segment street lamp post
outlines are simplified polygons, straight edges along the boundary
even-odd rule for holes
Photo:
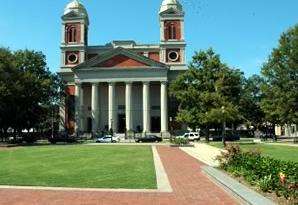
[[[170,138],[171,143],[172,141],[173,135],[172,137],[173,130],[173,126],[172,121],[173,123],[173,118],[171,117],[169,118],[170,122],[170,131],[171,129]]]
[[[51,137],[54,138],[54,109],[52,106],[52,114],[51,127],[52,128]]]
[[[223,128],[222,133],[222,141],[224,145],[225,147],[226,145],[226,141],[225,137],[226,133],[226,124],[225,111],[225,107],[223,106],[221,107],[223,115],[222,130]]]

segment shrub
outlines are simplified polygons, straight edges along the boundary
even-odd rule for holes
[[[172,142],[173,143],[177,145],[184,145],[189,144],[189,140],[186,138],[181,138],[177,137],[179,138],[174,138]]]
[[[269,191],[271,186],[272,186],[272,175],[270,174],[269,176],[265,176],[265,177],[259,180],[257,184],[260,189],[264,192],[268,192]]]
[[[127,140],[128,139],[132,139],[136,136],[135,135],[134,131],[130,130],[129,129],[126,133]]]
[[[241,176],[252,185],[257,186],[261,190],[265,192],[275,192],[278,196],[282,196],[289,200],[294,201],[294,204],[298,202],[298,163],[293,162],[289,162],[273,159],[269,157],[265,157],[261,155],[259,151],[241,152],[239,145],[235,145],[229,144],[226,148],[226,152],[224,152],[218,158],[221,168],[232,174],[236,176]]]
[[[28,134],[24,136],[23,139],[25,143],[30,144],[35,143],[37,141],[37,137],[32,134]]]

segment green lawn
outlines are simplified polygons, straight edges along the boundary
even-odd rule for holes
[[[291,161],[298,162],[298,147],[284,146],[275,145],[265,144],[258,144],[250,142],[242,142],[238,143],[243,150],[246,151],[252,149],[259,149],[264,156],[269,156],[273,158],[287,161]],[[220,148],[223,148],[223,146],[222,142],[210,142],[210,145]]]
[[[94,146],[74,145],[72,146],[55,146],[33,147],[25,147],[8,150],[0,150],[0,185],[38,186],[63,187],[90,188],[118,188],[141,189],[156,189],[156,179],[152,151],[150,146]]]

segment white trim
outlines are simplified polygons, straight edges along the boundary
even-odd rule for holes
[[[62,32],[61,36],[62,34],[61,39],[61,44],[65,44],[65,24],[62,24]]]
[[[80,29],[81,32],[80,39],[81,44],[85,44],[86,43],[85,40],[85,25],[86,24],[82,23],[79,25],[81,26]]]
[[[181,26],[180,24],[181,32],[181,40],[183,40],[184,42],[185,38],[185,25],[184,20],[181,20],[180,22]]]
[[[160,41],[164,41],[165,40],[164,31],[164,20],[161,20],[160,23]]]

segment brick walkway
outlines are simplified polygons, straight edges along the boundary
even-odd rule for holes
[[[226,204],[228,205],[239,204],[223,190],[212,182],[202,173],[200,168],[202,164],[179,149],[162,146],[159,146],[158,150],[173,189],[173,193],[130,193],[108,192],[85,192],[63,191],[12,190],[0,189],[0,205],[198,205],[222,205]]]

